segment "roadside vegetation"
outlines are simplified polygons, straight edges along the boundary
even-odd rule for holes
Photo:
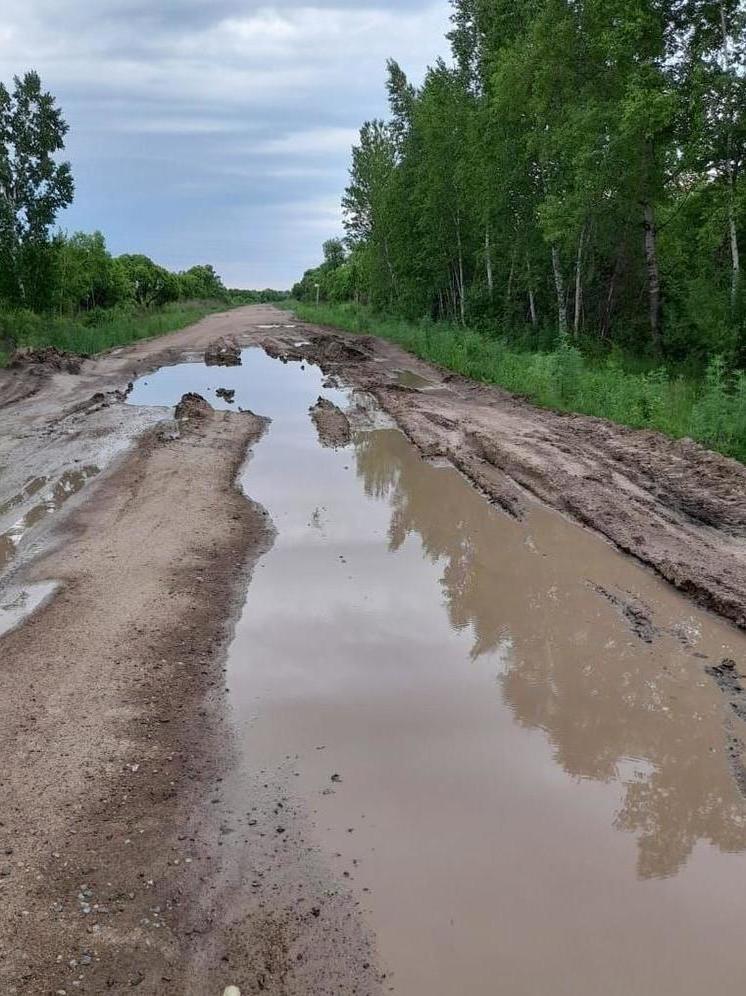
[[[746,460],[746,296],[740,263],[746,223],[746,7],[738,0],[637,0],[621,3],[604,0],[452,0],[452,64],[438,60],[416,89],[395,61],[388,64],[389,119],[365,122],[353,153],[349,185],[343,197],[346,237],[325,242],[323,263],[305,274],[293,291],[303,315],[319,301],[318,320],[383,334],[431,360],[529,396],[542,405],[585,412],[698,440]]]
[[[505,340],[476,329],[430,320],[415,322],[371,312],[368,308],[353,304],[313,304],[294,302],[294,312],[303,320],[329,325],[352,332],[373,334],[397,343],[419,357],[476,380],[497,384],[544,407],[598,416],[633,427],[655,429],[678,438],[690,437],[713,449],[746,462],[746,375],[742,372],[730,376],[721,357],[712,358],[704,376],[694,378],[681,373],[673,375],[662,367],[639,371],[625,369],[625,356],[615,353],[592,358],[571,344],[549,351],[519,349]]]
[[[70,164],[58,161],[68,128],[53,96],[44,90],[37,74],[29,71],[21,78],[15,77],[11,91],[0,83],[0,366],[15,348],[52,346],[87,354],[184,327],[214,310],[286,297],[281,292],[226,289],[212,265],[198,265],[181,272],[172,272],[142,254],[111,255],[101,232],[67,234],[53,229],[59,212],[73,202],[74,185]]]

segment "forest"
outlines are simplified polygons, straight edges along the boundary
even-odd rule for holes
[[[196,265],[182,272],[172,272],[142,254],[111,255],[102,232],[68,234],[54,228],[59,212],[72,203],[75,189],[70,163],[57,160],[63,150],[68,127],[54,97],[44,89],[38,74],[32,71],[14,79],[10,90],[0,82],[0,364],[15,346],[53,345],[85,354],[181,327],[216,308],[284,298],[281,292],[226,289],[212,265]]]
[[[396,61],[388,62],[389,119],[365,121],[353,152],[349,186],[343,196],[345,238],[326,242],[322,266],[307,272],[292,292],[301,303],[326,303],[328,320],[357,327],[399,319],[395,335],[423,353],[501,382],[507,375],[485,356],[509,350],[552,356],[581,378],[609,369],[612,375],[592,390],[602,393],[626,375],[647,379],[650,396],[620,420],[697,435],[728,451],[746,453],[746,357],[746,296],[741,265],[746,199],[742,174],[746,141],[746,5],[740,0],[452,0],[451,61],[436,60],[416,88]],[[584,402],[535,381],[530,355],[507,384],[552,404],[607,414],[602,398]],[[691,411],[709,383],[723,398],[717,426],[689,425]],[[540,377],[552,376],[542,359]],[[624,390],[618,405],[630,409]]]

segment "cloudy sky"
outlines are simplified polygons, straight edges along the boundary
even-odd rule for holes
[[[305,268],[318,262],[321,241],[341,232],[339,201],[347,176],[350,147],[363,120],[385,113],[384,60],[393,55],[418,80],[428,62],[446,51],[448,0],[324,0],[313,7],[285,0],[269,4],[246,0],[3,0],[0,24],[0,75],[5,81],[33,67],[60,101],[70,127],[66,155],[71,159],[77,187],[75,204],[60,219],[67,231],[102,229],[114,253],[139,251],[174,269],[211,261],[231,286],[289,286]]]

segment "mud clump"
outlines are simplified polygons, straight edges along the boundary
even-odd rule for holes
[[[53,346],[39,348],[23,348],[15,350],[11,355],[8,365],[8,369],[17,370],[30,369],[40,372],[66,372],[72,374],[80,374],[83,357],[76,354],[66,352]]]
[[[271,341],[263,343],[263,349],[268,357],[279,360],[287,365],[291,353],[293,359],[300,359],[302,358],[296,349],[290,347],[286,344],[282,344]]]
[[[313,421],[316,427],[321,444],[326,447],[333,448],[339,448],[348,445],[351,440],[351,430],[348,418],[338,407],[331,402],[320,397],[315,405],[309,409]]]
[[[309,348],[306,353],[323,368],[329,364],[341,364],[358,363],[370,359],[372,355],[365,338],[359,337],[349,340],[336,336],[322,334],[309,337]]]
[[[240,349],[236,341],[232,339],[221,338],[209,345],[205,353],[205,363],[209,366],[240,366],[242,362]]]
[[[216,389],[216,396],[224,400],[230,404],[234,403],[236,393],[235,389],[221,388]]]
[[[207,419],[214,411],[210,405],[201,395],[194,393],[187,393],[182,398],[175,410],[175,420],[182,421],[194,419]]]

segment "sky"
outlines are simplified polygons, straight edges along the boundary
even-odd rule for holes
[[[340,199],[348,177],[350,149],[364,120],[386,114],[385,60],[393,56],[416,83],[438,55],[447,55],[448,0],[329,0],[310,6],[287,0],[267,4],[248,0],[3,0],[0,24],[0,78],[9,83],[13,76],[35,68],[62,108],[70,128],[64,157],[71,161],[76,184],[75,203],[57,219],[67,232],[102,230],[113,253],[142,252],[174,270],[211,262],[229,286],[286,288],[320,260],[322,241],[342,233]]]

